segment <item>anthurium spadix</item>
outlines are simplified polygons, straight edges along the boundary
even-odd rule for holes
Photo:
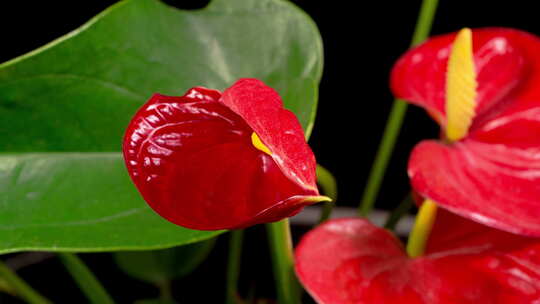
[[[375,226],[362,218],[345,218],[329,220],[306,234],[295,250],[295,270],[302,284],[319,304],[396,304],[468,304],[489,303],[536,304],[540,298],[540,239],[512,234],[465,219],[440,208],[424,256],[409,258],[399,239],[386,230]]]
[[[130,176],[147,203],[159,214],[171,222],[192,229],[211,230],[241,228],[259,223],[276,221],[295,214],[307,205],[329,199],[318,194],[315,171],[316,165],[314,155],[306,142],[300,124],[293,113],[283,108],[281,99],[276,91],[255,79],[242,79],[223,92],[199,87],[191,89],[182,97],[173,97],[156,94],[136,113],[127,129],[123,146],[124,156]]]
[[[408,171],[413,188],[422,196],[430,199],[446,209],[483,224],[519,234],[540,236],[540,39],[528,33],[512,29],[498,28],[486,28],[435,37],[407,52],[397,63],[392,71],[391,86],[396,96],[423,107],[441,125],[443,140],[425,140],[413,149],[409,162]]]

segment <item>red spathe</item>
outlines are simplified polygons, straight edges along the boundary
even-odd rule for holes
[[[171,222],[191,229],[212,230],[241,228],[259,223],[272,222],[296,214],[306,205],[313,203],[312,197],[317,195],[314,155],[306,143],[302,129],[294,114],[283,108],[281,99],[275,91],[257,79],[241,79],[222,94],[218,91],[199,87],[191,89],[182,97],[172,97],[156,94],[136,113],[127,129],[123,146],[124,156],[130,176],[145,200],[156,212]],[[268,154],[256,148],[250,139],[254,131],[272,153]]]
[[[296,271],[304,286],[319,304],[392,304],[396,303],[411,304],[500,304],[504,303],[521,304],[535,304],[540,298],[540,239],[518,236],[475,223],[440,209],[429,243],[426,255],[418,258],[409,258],[399,240],[388,231],[373,225],[363,218],[348,218],[330,220],[306,234],[296,249]]]
[[[476,113],[468,134],[464,139],[450,144],[439,141],[424,141],[414,148],[409,161],[408,171],[413,188],[422,196],[434,200],[441,206],[455,213],[490,226],[519,234],[540,236],[540,38],[518,30],[499,28],[473,29],[473,47],[478,86]],[[446,124],[445,103],[445,82],[448,57],[455,33],[433,38],[406,53],[397,63],[392,71],[391,86],[395,95],[425,108],[444,129]]]

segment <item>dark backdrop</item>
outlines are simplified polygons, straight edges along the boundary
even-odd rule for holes
[[[320,163],[332,171],[339,180],[340,196],[338,205],[357,206],[393,99],[388,88],[388,75],[394,61],[408,48],[421,0],[393,1],[331,1],[293,0],[315,20],[323,37],[325,53],[324,73],[320,88],[319,110],[314,131],[310,141]],[[0,1],[0,63],[28,52],[74,29],[116,1],[112,0],[62,1],[5,1]],[[508,1],[470,0],[441,0],[431,33],[437,34],[455,31],[463,27],[508,26],[540,34],[540,23],[535,1],[521,0]],[[378,203],[380,208],[390,208],[399,202],[408,192],[406,164],[409,151],[420,139],[437,137],[438,127],[419,109],[410,107]],[[190,280],[180,282],[194,288],[186,288],[177,295],[187,303],[219,303],[224,291],[196,293],[197,287],[219,285],[223,278],[226,244],[220,241],[209,262],[203,264]],[[65,303],[81,303],[85,301],[78,293],[68,291],[76,288],[56,260],[22,271],[40,290],[62,290],[65,296],[56,295],[56,299],[65,299]],[[114,293],[123,304],[143,296],[152,296],[155,291],[136,281],[108,272],[104,267],[113,267],[109,256],[104,254],[83,255],[107,286],[114,290],[121,283],[134,292]],[[243,284],[245,290],[255,277],[259,295],[271,294],[272,287],[267,275],[269,261],[264,246],[246,249],[246,265]],[[202,8],[208,1],[192,0],[168,0],[169,4],[182,8]],[[247,234],[258,235],[259,231],[255,228]],[[7,298],[0,296],[0,303],[8,303]],[[46,294],[54,297],[55,291]]]

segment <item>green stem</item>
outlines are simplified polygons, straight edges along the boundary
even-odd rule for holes
[[[157,284],[157,286],[159,290],[159,297],[163,302],[168,303],[172,301],[173,299],[171,284],[170,280],[165,279]]]
[[[415,223],[409,237],[406,250],[409,256],[413,258],[423,255],[430,234],[435,221],[437,211],[437,207],[436,203],[428,199],[424,201],[424,202],[420,208],[416,218]]]
[[[414,46],[422,42],[429,36],[434,18],[437,8],[438,4],[438,0],[423,0],[419,15],[413,35],[411,42],[411,46]]]
[[[278,303],[283,304],[300,304],[300,287],[294,272],[294,263],[289,223],[288,219],[285,219],[278,222],[267,224],[267,229],[271,251],[272,261],[277,290]]]
[[[16,292],[17,295],[24,299],[29,303],[34,304],[51,304],[51,302],[36,291],[23,280],[14,272],[2,262],[0,262],[0,277],[4,279]]]
[[[61,261],[75,280],[79,287],[90,301],[91,303],[102,304],[113,304],[114,302],[108,293],[94,275],[84,263],[76,254],[70,253],[59,253],[58,255]]]
[[[410,208],[411,210],[414,205],[414,202],[412,197],[412,193],[409,193],[398,206],[397,208],[393,210],[386,222],[384,226],[384,228],[391,230],[395,230],[395,227],[403,215],[404,215],[409,212]]]
[[[330,216],[334,205],[337,199],[337,183],[335,178],[329,170],[318,164],[317,165],[316,171],[317,177],[317,182],[321,187],[324,194],[332,199],[332,202],[326,202],[321,205],[323,205],[320,219],[319,220],[319,224],[327,220]]]
[[[227,294],[226,303],[229,304],[238,304],[238,293],[237,291],[240,272],[241,257],[243,238],[244,230],[231,230],[229,236],[229,254],[228,258],[227,281],[226,290]]]
[[[365,188],[359,210],[359,214],[362,216],[367,216],[373,208],[377,196],[379,192],[383,177],[389,161],[406,112],[407,104],[402,100],[395,99],[384,131],[383,138],[378,149],[375,160],[368,178],[368,182]]]
[[[396,99],[393,104],[376,156],[376,157],[366,184],[359,209],[360,216],[367,216],[371,211],[379,192],[383,177],[389,161],[402,125],[407,109],[407,104],[402,100]],[[438,4],[438,0],[423,0],[420,12],[411,43],[411,46],[418,44],[428,37],[436,10]]]

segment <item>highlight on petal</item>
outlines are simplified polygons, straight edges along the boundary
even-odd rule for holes
[[[540,41],[537,37],[525,32],[506,28],[485,28],[472,30],[472,37],[474,64],[476,72],[477,90],[476,118],[473,126],[490,116],[496,114],[503,109],[506,102],[510,99],[530,99],[531,95],[535,89],[534,95],[539,97],[540,89],[534,84],[538,82],[540,75],[530,72],[539,68],[540,62],[538,50]],[[408,51],[400,58],[392,69],[391,78],[391,88],[395,96],[425,108],[443,128],[446,124],[446,80],[448,61],[452,44],[456,37],[456,33],[443,35],[436,36]]]
[[[523,121],[527,135],[520,135],[533,145],[526,147],[482,142],[472,139],[466,139],[451,145],[447,145],[436,141],[424,141],[415,147],[409,160],[408,172],[413,188],[422,196],[434,200],[442,207],[467,218],[492,227],[519,234],[540,236],[540,139],[534,131],[540,130],[540,115],[535,123]],[[499,134],[505,134],[504,130],[499,130]]]
[[[227,90],[224,96],[218,91],[199,87],[191,89],[183,97],[173,97],[156,94],[136,113],[127,129],[123,146],[124,156],[130,176],[145,200],[156,212],[171,222],[192,229],[211,230],[241,228],[255,224],[274,221],[296,214],[305,206],[326,199],[319,195],[315,181],[315,159],[303,136],[303,132],[295,116],[283,108],[278,94],[258,80],[243,79]]]
[[[470,101],[472,97],[471,72],[471,62],[455,68],[448,58],[453,41],[459,39],[453,34],[436,37],[406,53],[394,67],[392,79],[392,87],[396,95],[426,108],[448,132],[452,125],[460,125],[455,135],[448,134],[449,139],[458,140],[450,144],[433,141],[422,142],[413,150],[409,162],[408,171],[413,188],[424,197],[434,200],[442,207],[467,218],[502,230],[525,235],[540,236],[540,153],[540,41],[538,37],[521,31],[501,28],[488,28],[472,30],[472,45],[477,84],[476,106]],[[454,106],[456,98],[465,100],[465,106]],[[468,119],[461,120],[476,111],[470,126]],[[452,86],[452,74],[457,74],[457,82]],[[444,79],[448,76],[449,86],[444,88]],[[471,47],[460,47],[457,40],[457,48],[469,49]],[[463,51],[462,57],[467,57],[468,51]],[[466,37],[464,45],[468,45],[470,41]],[[449,70],[444,70],[446,64]]]
[[[446,127],[446,137],[451,141],[459,140],[466,136],[475,114],[477,82],[472,49],[472,31],[467,28],[460,31],[457,35],[452,45],[447,67],[446,78],[446,98],[445,107],[447,119]]]
[[[540,240],[532,238],[520,237],[509,238],[507,233],[498,231],[472,230],[481,234],[469,241],[466,231],[443,248],[428,244],[428,254],[417,258],[408,258],[399,240],[386,230],[376,227],[364,219],[358,218],[341,218],[327,221],[305,235],[296,249],[295,255],[296,259],[295,269],[303,285],[319,304],[340,304],[363,303],[392,304],[396,303],[419,304],[527,303],[532,304],[540,298],[540,274],[537,270],[540,266]],[[460,229],[461,221],[441,221],[447,224],[446,229],[435,228],[436,233],[450,231],[454,228]],[[447,216],[442,209],[436,218]],[[442,239],[445,235],[437,234],[436,239]],[[481,233],[487,233],[484,238]],[[464,227],[471,227],[465,223]]]

